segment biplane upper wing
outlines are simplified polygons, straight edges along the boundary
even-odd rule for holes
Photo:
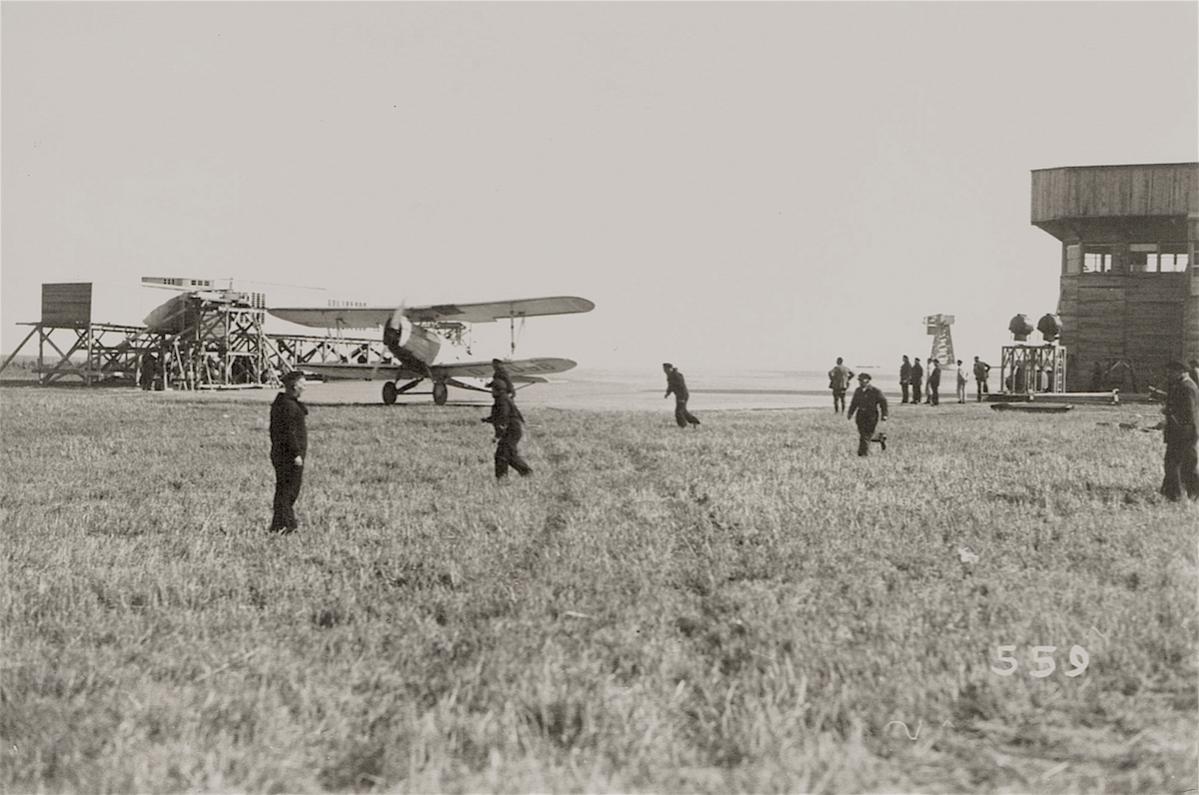
[[[425,378],[424,374],[393,364],[323,363],[302,363],[298,369],[330,379],[375,380],[399,380]],[[567,371],[575,367],[577,362],[562,358],[533,358],[519,360],[505,361],[504,365],[514,382],[537,383],[546,382],[544,376]],[[493,373],[491,361],[436,364],[430,366],[430,372],[435,379],[455,378],[472,378],[489,379]]]
[[[555,296],[538,298],[463,304],[444,304],[404,308],[404,316],[413,323],[449,322],[470,323],[492,322],[503,319],[578,313],[591,311],[595,304],[587,299],[571,296]],[[382,327],[396,311],[396,307],[280,307],[267,310],[273,315],[287,321],[311,327],[330,328],[367,328]]]
[[[589,312],[594,308],[594,303],[584,298],[568,296],[538,298],[464,304],[445,304],[421,307],[408,307],[404,314],[411,322],[440,322],[449,321],[465,323],[476,323],[491,322],[504,319]]]

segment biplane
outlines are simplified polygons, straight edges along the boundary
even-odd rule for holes
[[[515,350],[515,323],[530,317],[588,312],[594,308],[594,302],[570,295],[467,304],[444,304],[415,307],[274,307],[266,310],[279,319],[305,326],[340,332],[346,329],[368,329],[382,327],[382,340],[393,361],[377,363],[336,362],[332,363],[305,363],[302,369],[328,379],[385,380],[381,390],[384,404],[393,404],[399,395],[410,391],[425,380],[432,382],[431,394],[436,405],[443,405],[448,399],[448,387],[477,391],[489,391],[461,380],[465,378],[488,379],[493,373],[492,360],[437,363],[436,358],[444,341],[460,343],[467,325],[509,320],[510,352]],[[503,364],[514,384],[545,383],[547,375],[564,372],[576,366],[576,362],[563,358],[504,359]]]

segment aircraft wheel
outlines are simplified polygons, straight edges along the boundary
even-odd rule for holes
[[[398,391],[394,382],[389,381],[384,383],[382,390],[382,397],[384,404],[391,405],[396,402]]]
[[[443,405],[447,402],[448,394],[448,388],[445,383],[437,382],[433,384],[432,389],[433,399],[436,405]]]

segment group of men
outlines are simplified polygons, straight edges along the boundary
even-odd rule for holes
[[[282,377],[283,389],[272,404],[270,415],[271,460],[276,476],[271,532],[293,533],[298,527],[294,506],[300,492],[307,449],[306,407],[300,400],[306,384],[302,373],[295,369]],[[1199,501],[1199,373],[1174,360],[1167,364],[1168,386],[1165,398],[1163,432],[1166,448],[1161,493],[1174,502],[1184,495]],[[504,482],[511,467],[524,477],[533,471],[519,450],[526,422],[515,402],[515,387],[501,360],[493,359],[493,377],[487,385],[493,398],[492,412],[481,421],[493,425],[495,447],[494,464],[497,481]],[[870,443],[878,443],[885,452],[887,437],[877,427],[889,417],[886,397],[865,371],[857,375],[858,385],[846,409],[845,397],[854,375],[839,356],[829,374],[829,386],[834,396],[834,409],[856,423],[859,439],[858,456],[868,456]],[[683,374],[670,363],[662,364],[668,382],[665,397],[675,396],[675,419],[680,428],[699,426],[701,421],[688,410],[689,393]],[[900,371],[902,403],[920,403],[924,372],[917,357],[912,364],[905,354]],[[990,366],[974,356],[973,372],[977,385],[977,400],[987,393]],[[931,360],[926,392],[929,405],[937,405],[940,367],[936,359]],[[958,403],[965,403],[966,379],[962,362],[958,360]]]
[[[289,535],[299,527],[294,508],[300,492],[308,446],[306,422],[308,411],[300,399],[307,384],[301,371],[293,369],[282,377],[283,391],[278,394],[271,407],[270,418],[271,461],[276,475],[276,482],[270,531]],[[488,385],[494,402],[490,414],[481,421],[493,425],[495,450],[494,458],[495,474],[498,481],[505,482],[510,467],[523,476],[531,475],[533,471],[518,449],[524,434],[524,417],[515,403],[515,386],[501,359],[492,359],[493,376]]]
[[[921,403],[922,395],[922,384],[924,388],[924,402],[929,405],[939,405],[939,390],[942,370],[939,360],[931,357],[927,374],[918,357],[912,361],[904,354],[899,371],[902,403]],[[989,394],[988,378],[991,366],[975,355],[972,369],[976,385],[976,401],[982,401],[984,395]],[[961,359],[957,360],[956,393],[959,403],[967,402],[966,395],[969,377]]]

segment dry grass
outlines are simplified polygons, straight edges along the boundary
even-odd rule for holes
[[[1136,409],[1086,409],[1055,417],[1000,416],[980,406],[895,407],[888,452],[859,461],[852,425],[826,411],[708,412],[698,432],[677,430],[670,415],[530,411],[533,478],[498,488],[491,479],[489,433],[477,408],[316,406],[309,419],[312,444],[296,537],[267,536],[272,484],[263,404],[122,391],[2,390],[3,647],[0,686],[0,791],[774,791],[1183,791],[1196,785],[1196,540],[1199,506],[1166,504],[1155,495],[1161,452],[1159,437],[1097,422],[1129,422]],[[1059,670],[1043,680],[1029,677],[1029,648],[1056,645]],[[1003,678],[990,669],[998,644],[1018,645],[1021,671]],[[1091,665],[1076,679],[1063,676],[1069,647],[1086,647]],[[963,564],[962,545],[980,557]]]

